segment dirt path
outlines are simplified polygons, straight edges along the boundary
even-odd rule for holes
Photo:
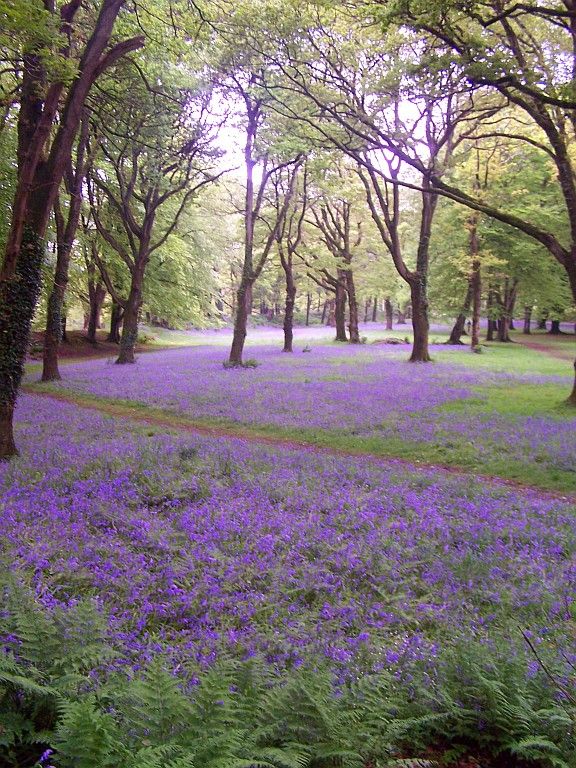
[[[536,338],[526,335],[519,335],[514,338],[517,343],[534,350],[548,355],[557,359],[572,361],[576,355],[576,338],[574,344],[574,351],[563,349],[554,349],[555,341],[550,341],[546,344]],[[562,341],[570,340],[569,336],[565,337],[558,337]],[[548,337],[551,339],[557,338],[555,337]]]
[[[533,492],[544,498],[551,498],[576,502],[576,493],[555,491],[524,483],[511,479],[474,472],[462,467],[409,459],[360,450],[347,450],[306,442],[301,442],[279,435],[273,436],[260,434],[240,425],[227,427],[200,424],[177,415],[171,416],[152,412],[111,401],[107,402],[72,393],[42,391],[34,385],[24,385],[23,390],[29,394],[75,405],[142,424],[147,424],[183,433],[220,438],[240,439],[257,444],[288,448],[320,455],[328,455],[344,457],[364,457],[387,464],[395,464],[414,469],[438,470],[451,475],[471,478],[527,492]]]

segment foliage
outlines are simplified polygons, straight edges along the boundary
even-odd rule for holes
[[[517,756],[551,768],[567,768],[576,753],[573,701],[559,699],[543,673],[526,676],[526,658],[510,657],[507,645],[490,649],[474,641],[448,647],[442,657],[439,675],[431,681],[423,664],[407,688],[386,671],[338,684],[325,666],[310,665],[281,677],[255,659],[244,662],[226,660],[203,672],[192,686],[170,669],[168,659],[158,655],[140,672],[127,677],[125,672],[103,672],[102,664],[112,653],[104,634],[102,617],[96,606],[85,601],[69,607],[41,608],[22,587],[6,581],[2,589],[7,603],[0,625],[5,652],[0,659],[0,741],[7,766],[16,767],[23,760],[36,760],[36,765],[53,764],[59,768],[216,768],[223,766],[258,766],[276,768],[389,765],[401,755],[418,755],[441,744],[446,752],[456,755],[478,750],[483,754]]]

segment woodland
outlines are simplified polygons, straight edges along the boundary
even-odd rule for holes
[[[576,763],[576,0],[281,0],[0,0],[0,765],[12,768],[564,768]]]

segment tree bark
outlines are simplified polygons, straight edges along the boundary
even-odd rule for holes
[[[247,333],[247,321],[249,313],[249,306],[250,296],[248,290],[248,286],[244,280],[242,280],[236,295],[236,311],[233,338],[229,359],[229,362],[233,365],[241,365],[244,346]]]
[[[130,292],[124,308],[122,334],[120,340],[120,352],[115,364],[131,364],[135,363],[135,358],[134,353],[138,335],[138,328],[139,314],[142,303],[142,288],[144,269],[135,273],[132,277]]]
[[[469,279],[466,295],[462,307],[462,309],[457,318],[451,331],[449,338],[446,343],[448,345],[462,345],[461,337],[465,332],[465,328],[466,318],[469,313],[472,300],[472,287],[471,282]]]
[[[119,304],[113,301],[111,310],[110,325],[109,333],[106,340],[113,343],[118,344],[120,343],[120,326],[123,320],[123,309]]]
[[[368,323],[369,319],[370,310],[371,304],[371,298],[366,298],[365,300],[364,313],[364,324]]]
[[[496,328],[496,322],[492,315],[494,304],[494,290],[490,287],[488,291],[487,310],[487,328],[486,341],[490,342],[494,340],[494,335]]]
[[[336,285],[336,293],[334,309],[334,318],[336,330],[336,334],[335,341],[348,342],[346,331],[346,294],[345,275],[342,274],[344,270],[338,270],[338,279]]]
[[[68,283],[73,244],[79,224],[82,201],[82,187],[86,172],[85,157],[88,141],[88,123],[84,116],[81,126],[73,178],[69,180],[70,204],[65,225],[59,198],[57,196],[54,209],[57,237],[57,259],[53,284],[48,301],[47,316],[44,338],[42,381],[61,380],[58,365],[58,350],[63,334],[63,315],[64,297]]]
[[[309,328],[310,320],[310,315],[312,303],[312,296],[309,292],[307,294],[306,315],[305,326]]]
[[[550,329],[548,332],[549,335],[559,335],[562,333],[560,327],[560,321],[558,320],[552,320]]]
[[[106,289],[100,280],[92,286],[89,292],[90,304],[87,328],[87,338],[89,342],[95,344],[97,341],[96,336],[96,332],[101,326],[101,315],[102,307],[106,294]]]
[[[348,299],[349,315],[349,322],[348,326],[349,332],[349,342],[355,344],[360,344],[358,309],[358,306],[352,269],[345,271],[346,289]]]
[[[336,327],[336,303],[335,299],[331,299],[326,302],[326,318],[325,323],[330,327]]]
[[[531,335],[531,323],[532,309],[532,305],[525,305],[524,310],[523,334],[527,335]]]
[[[472,294],[472,313],[471,336],[471,350],[474,351],[480,348],[480,320],[481,310],[482,288],[481,263],[478,258],[474,258],[472,262],[471,284]],[[477,247],[473,253],[478,254]]]
[[[378,304],[378,297],[374,295],[372,310],[372,322],[376,322],[377,320]]]
[[[426,286],[423,280],[416,279],[410,284],[412,308],[412,324],[414,337],[412,351],[409,362],[431,362],[428,347],[429,324],[428,319],[428,305],[426,293]]]
[[[384,304],[386,323],[386,330],[393,330],[393,306],[388,296],[387,298],[386,296]]]
[[[281,259],[285,275],[286,286],[285,307],[283,327],[284,337],[284,341],[283,352],[289,353],[293,352],[293,322],[296,291],[291,257]],[[307,315],[309,311],[310,301],[310,294],[308,294]]]

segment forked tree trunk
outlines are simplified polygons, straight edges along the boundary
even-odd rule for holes
[[[386,297],[384,304],[386,323],[386,330],[393,330],[393,305],[388,297]]]
[[[428,319],[428,305],[426,291],[426,285],[424,281],[416,279],[410,285],[412,309],[412,324],[414,337],[412,351],[409,362],[431,362],[428,347],[429,324]]]
[[[336,286],[336,294],[334,310],[334,318],[336,330],[336,336],[334,340],[344,342],[348,341],[346,331],[346,296],[345,277],[342,273],[340,269]]]
[[[349,323],[348,327],[349,331],[349,342],[355,344],[360,344],[358,309],[355,287],[352,270],[346,270],[345,274],[346,286],[346,290],[348,298],[349,314]]]
[[[532,305],[525,305],[524,310],[523,334],[527,335],[531,335],[531,327]]]

